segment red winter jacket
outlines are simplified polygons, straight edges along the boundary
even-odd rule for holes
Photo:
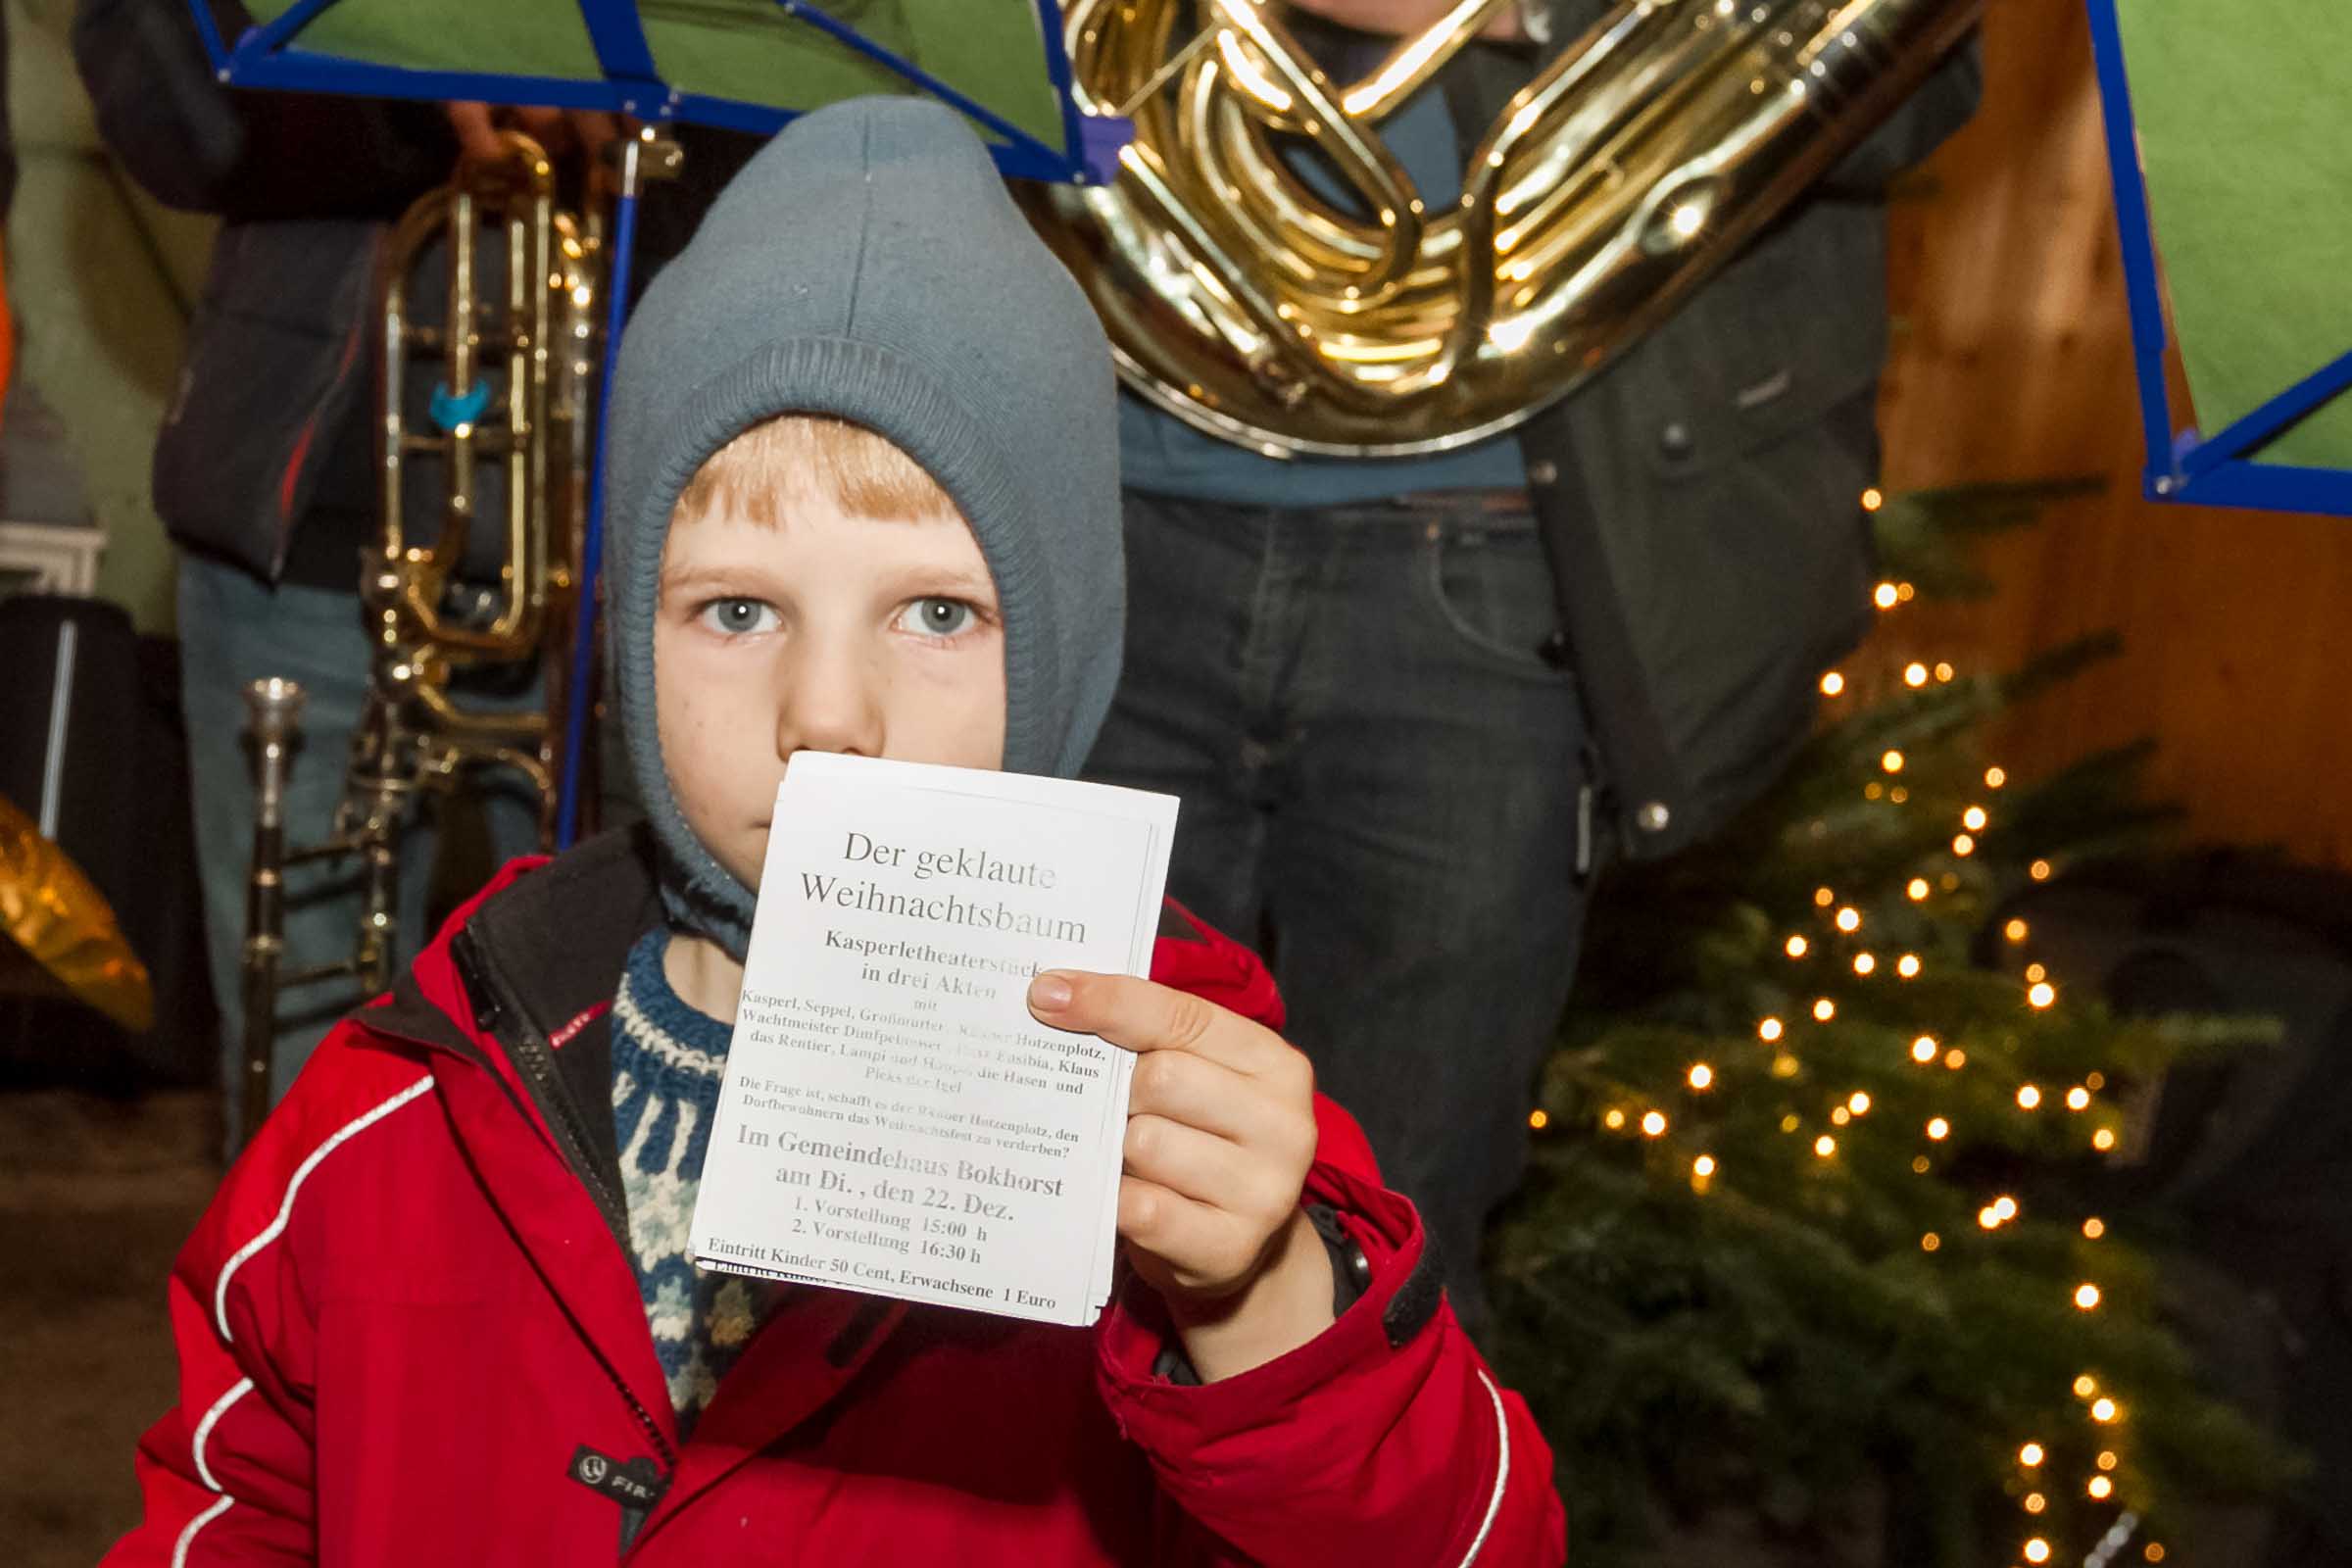
[[[1546,1449],[1520,1400],[1498,1390],[1421,1264],[1422,1234],[1410,1204],[1380,1188],[1360,1133],[1327,1102],[1308,1198],[1333,1205],[1373,1265],[1369,1289],[1329,1332],[1279,1360],[1204,1388],[1154,1374],[1165,1343],[1150,1292],[1131,1285],[1091,1332],[811,1288],[792,1294],[727,1375],[690,1441],[681,1445],[627,1252],[609,1108],[607,1007],[630,942],[661,918],[641,838],[619,833],[549,862],[517,862],[421,956],[401,987],[334,1030],[225,1183],[177,1263],[170,1297],[181,1366],[181,1402],[141,1443],[145,1520],[109,1557],[114,1564],[548,1565],[1120,1565],[1194,1568],[1248,1562],[1341,1568],[1525,1568],[1561,1562],[1564,1527]],[[1270,978],[1247,952],[1194,922],[1156,945],[1153,975],[1260,1019],[1280,1021]]]

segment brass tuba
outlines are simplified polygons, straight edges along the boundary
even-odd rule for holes
[[[1458,204],[1434,212],[1380,138],[1377,127],[1515,0],[1463,0],[1358,82],[1335,83],[1311,63],[1266,0],[1065,0],[1065,38],[1082,110],[1130,117],[1137,130],[1113,184],[1027,192],[1032,220],[1088,291],[1110,334],[1123,379],[1139,393],[1206,432],[1267,453],[1386,456],[1446,451],[1508,429],[1568,392],[1660,319],[1893,107],[1977,17],[1983,0],[1624,0],[1518,92],[1469,158]],[[1304,137],[1360,199],[1348,212],[1319,196],[1284,155],[1283,136]]]
[[[504,160],[464,165],[453,183],[418,200],[392,228],[381,269],[379,388],[381,539],[364,561],[360,590],[372,644],[368,691],[347,762],[345,792],[330,838],[291,849],[282,842],[285,789],[305,695],[294,681],[258,680],[246,692],[256,756],[257,804],[243,971],[243,1142],[268,1110],[281,993],[344,978],[368,995],[388,985],[396,957],[400,845],[421,792],[453,790],[481,764],[513,766],[540,792],[542,839],[551,845],[565,704],[581,699],[565,687],[584,527],[606,257],[594,193],[581,216],[560,208],[553,163],[531,138],[507,131]],[[283,871],[298,863],[358,858],[364,906],[348,956],[288,971],[283,966]],[[470,706],[452,688],[453,674],[505,668],[524,684],[537,671],[539,700],[525,708]],[[438,323],[419,319],[414,306],[425,262],[437,252],[447,286]],[[437,536],[411,533],[418,466],[434,467]],[[430,367],[430,400],[411,384],[415,366]],[[497,550],[474,547],[483,529],[496,529]]]

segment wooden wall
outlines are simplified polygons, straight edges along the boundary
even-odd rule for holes
[[[2083,7],[2076,0],[1990,0],[1984,29],[1986,93],[1979,117],[1907,186],[1895,208],[1890,280],[1897,335],[1882,409],[1889,488],[2099,473],[2110,481],[2103,494],[2054,508],[2041,527],[1987,544],[1984,562],[2002,587],[1988,604],[1899,611],[1882,634],[1908,647],[1931,642],[1956,662],[2003,666],[2083,632],[2113,627],[2125,640],[2123,657],[2017,714],[1998,741],[2004,762],[2029,777],[2100,746],[2151,735],[2161,746],[2152,780],[2157,792],[2187,807],[2198,838],[2279,847],[2304,859],[2352,869],[2352,521],[2152,505],[2138,498],[2141,448],[2122,282]]]

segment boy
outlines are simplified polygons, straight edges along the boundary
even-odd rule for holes
[[[147,1521],[116,1552],[121,1563],[769,1563],[1510,1565],[1557,1562],[1562,1527],[1544,1446],[1518,1400],[1498,1393],[1440,1298],[1410,1206],[1380,1189],[1353,1124],[1315,1099],[1255,959],[1174,910],[1155,951],[1155,979],[1047,973],[1030,992],[1039,1018],[1140,1052],[1118,1214],[1127,1272],[1092,1334],[696,1271],[682,1253],[777,781],[798,750],[1073,773],[1110,699],[1122,618],[1110,362],[1094,318],[1014,214],[976,140],[944,109],[897,101],[844,105],[801,120],[748,167],[641,306],[614,390],[612,619],[619,704],[650,820],[537,867],[520,862],[450,924],[393,994],[338,1028],[229,1178],[174,1273],[183,1402],[142,1444]]]

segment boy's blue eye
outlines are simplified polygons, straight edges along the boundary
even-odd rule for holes
[[[748,598],[727,598],[713,601],[703,608],[700,618],[708,628],[725,635],[745,635],[773,629],[779,623],[774,609],[763,602]]]
[[[940,597],[925,597],[911,602],[901,613],[898,623],[900,628],[923,636],[941,638],[951,637],[970,628],[978,617],[975,607],[961,600]]]

